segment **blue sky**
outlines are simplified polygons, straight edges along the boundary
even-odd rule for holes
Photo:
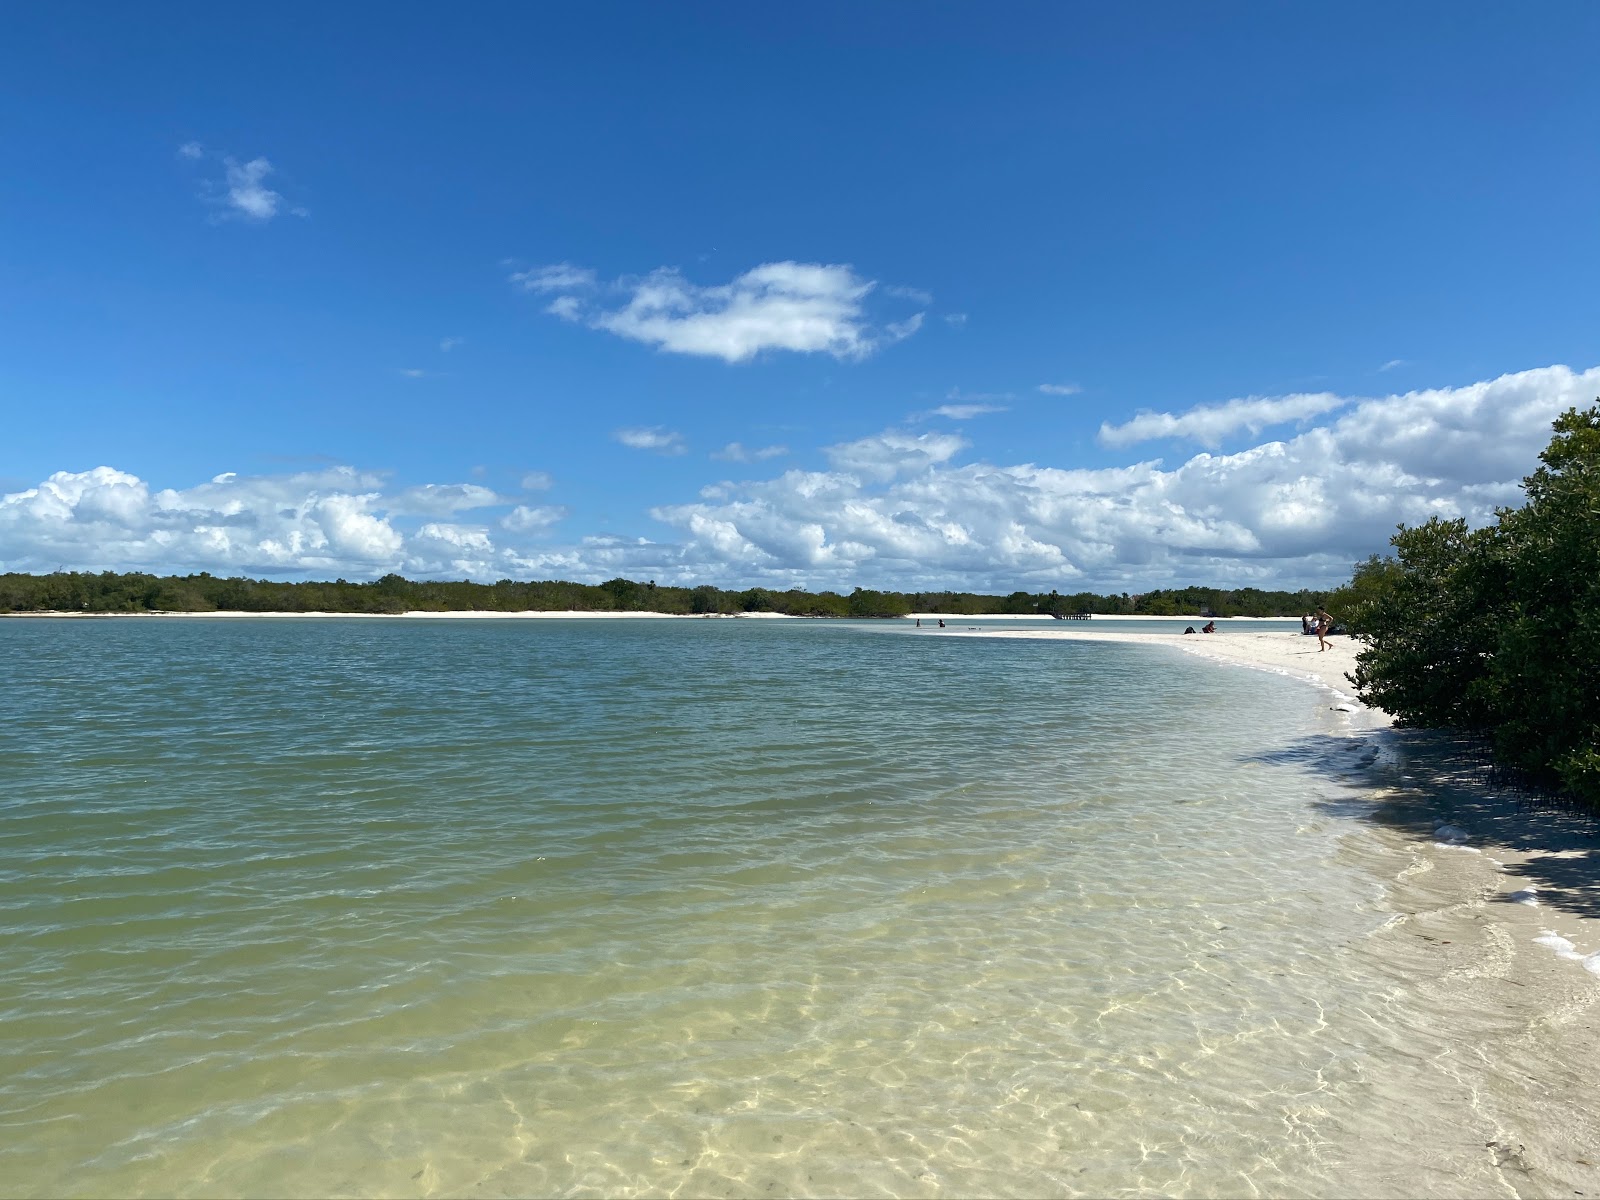
[[[1267,5],[740,5],[122,7],[57,4],[11,9],[0,61],[9,166],[0,204],[0,567],[201,569],[271,575],[642,576],[732,584],[1134,588],[1170,583],[1330,583],[1402,521],[1437,512],[1480,520],[1514,495],[1557,410],[1600,393],[1595,347],[1600,13],[1596,6],[1352,5],[1333,11]]]

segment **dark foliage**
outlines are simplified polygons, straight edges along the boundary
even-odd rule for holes
[[[1395,534],[1395,556],[1358,565],[1351,583],[1330,597],[1329,605],[1364,642],[1355,679],[1362,697],[1392,713],[1401,724],[1469,730],[1490,738],[1499,761],[1600,809],[1600,432],[1600,405],[1584,411],[1570,410],[1554,423],[1555,436],[1541,456],[1542,465],[1524,481],[1526,504],[1499,512],[1496,525],[1470,532],[1463,521],[1433,521]]]
[[[906,593],[857,589],[847,596],[833,592],[775,591],[758,587],[729,591],[706,584],[688,589],[618,578],[596,585],[557,581],[521,582],[505,579],[493,584],[446,581],[411,581],[393,573],[371,582],[331,581],[282,582],[201,574],[160,577],[148,574],[60,572],[48,575],[0,574],[0,612],[132,613],[157,611],[320,612],[388,614],[409,611],[651,611],[688,614],[767,612],[819,617],[898,617],[920,613],[1051,615],[1055,613],[1250,616],[1296,615],[1316,606],[1316,593],[1197,588],[1157,591],[1136,596],[1015,592],[1005,597],[961,592]]]

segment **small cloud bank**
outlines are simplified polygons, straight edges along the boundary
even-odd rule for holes
[[[663,267],[643,276],[602,283],[592,269],[562,263],[515,271],[508,279],[522,291],[553,297],[545,307],[547,314],[672,353],[719,358],[728,363],[744,363],[765,352],[824,353],[842,360],[860,360],[885,346],[912,336],[922,325],[921,311],[876,326],[866,311],[866,298],[879,285],[857,275],[850,266],[783,262],[764,263],[722,285],[703,286],[689,281],[677,268]],[[917,289],[885,289],[885,295],[902,301],[922,303]]]
[[[36,487],[0,497],[0,570],[39,572],[67,569],[234,573],[280,577],[369,577],[395,570],[420,576],[496,578],[528,569],[523,543],[495,544],[485,523],[456,521],[462,514],[509,506],[510,499],[478,484],[432,484],[390,490],[383,474],[342,467],[284,475],[246,477],[228,471],[192,488],[157,490],[133,474],[104,466],[81,472],[58,472]],[[523,533],[547,529],[567,515],[564,508],[516,506],[498,522],[503,529]]]

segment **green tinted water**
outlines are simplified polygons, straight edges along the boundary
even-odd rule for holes
[[[1360,1012],[1380,977],[1345,949],[1385,919],[1376,876],[1340,848],[1354,833],[1312,807],[1331,787],[1272,753],[1307,731],[1318,700],[1304,685],[1139,647],[907,637],[902,629],[794,622],[200,620],[0,621],[0,818],[0,1189],[7,1194],[1029,1194],[1332,1189],[1349,1174],[1336,1142],[1343,1111],[1362,1104],[1361,1064],[1388,1036]]]

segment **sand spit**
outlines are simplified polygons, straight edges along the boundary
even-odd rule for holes
[[[1170,624],[1175,621],[1190,622],[1198,626],[1211,618],[1197,615],[1093,614],[1086,620],[1067,618],[1066,629],[1092,628],[1092,622],[1153,622]],[[1038,621],[1051,619],[1047,613],[1016,614],[1012,613],[988,613],[984,614],[934,612],[907,614],[903,619],[962,621]],[[1265,617],[1236,616],[1223,619],[1231,626],[1258,623],[1268,623],[1279,625],[1286,621],[1296,620],[1295,616]]]

